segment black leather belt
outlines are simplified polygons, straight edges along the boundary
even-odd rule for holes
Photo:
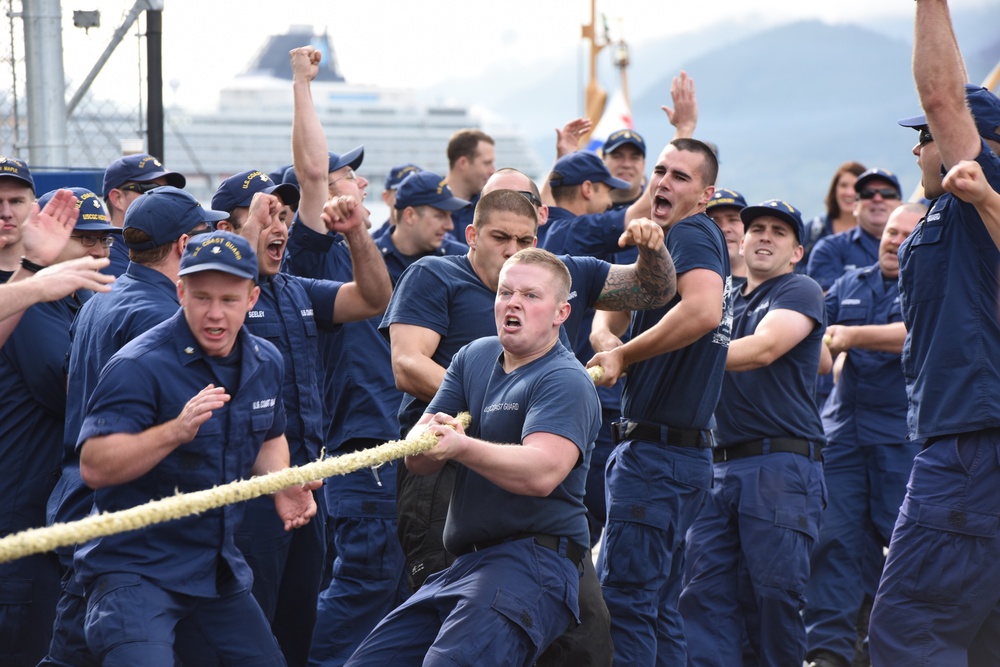
[[[712,432],[692,429],[678,429],[660,425],[649,424],[624,420],[612,424],[612,436],[615,444],[631,439],[655,442],[672,446],[694,448],[710,448],[713,444]]]
[[[822,446],[803,439],[780,437],[778,438],[767,438],[750,441],[727,447],[718,448],[713,451],[713,459],[716,463],[771,453],[787,452],[805,456],[813,461],[822,461]]]
[[[540,546],[554,551],[563,555],[579,567],[582,566],[583,557],[587,554],[587,550],[571,540],[554,535],[537,533],[523,533],[504,538],[471,543],[466,553],[479,551],[505,543],[525,539],[532,539]],[[565,545],[565,554],[560,548],[561,540]]]

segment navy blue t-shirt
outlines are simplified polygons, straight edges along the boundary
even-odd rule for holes
[[[405,271],[397,285],[379,329],[388,338],[391,324],[397,323],[421,326],[439,334],[441,339],[432,357],[434,362],[446,369],[460,348],[476,339],[496,335],[493,307],[496,295],[479,278],[466,255],[422,258]],[[593,258],[562,256],[561,260],[565,263],[571,275],[570,314],[563,326],[562,339],[565,345],[577,335],[586,308],[598,301],[611,265]],[[405,393],[399,413],[399,423],[402,431],[408,431],[423,413],[427,404]]]
[[[593,383],[572,354],[559,342],[543,356],[509,373],[503,370],[501,345],[496,337],[475,340],[457,353],[448,369],[441,387],[425,412],[455,415],[466,410],[473,416],[467,435],[490,442],[519,446],[527,435],[540,432],[556,434],[573,442],[580,450],[580,460],[567,477],[549,496],[542,498],[519,495],[505,490],[464,466],[458,468],[444,532],[444,545],[451,553],[464,554],[472,543],[505,538],[524,533],[541,533],[566,537],[582,547],[589,544],[589,532],[583,500],[591,452],[600,424],[600,406]]]
[[[623,393],[623,414],[627,419],[664,425],[679,429],[711,429],[714,424],[713,413],[719,398],[730,337],[732,310],[729,256],[724,237],[717,225],[705,214],[701,213],[675,223],[666,231],[665,244],[673,260],[678,276],[695,269],[707,269],[720,275],[724,286],[722,319],[718,328],[686,347],[639,362],[629,367]],[[679,294],[662,308],[634,312],[632,322],[632,338],[636,337],[654,326],[667,312],[678,304],[681,298]]]
[[[0,350],[0,463],[4,472],[0,479],[0,536],[44,525],[47,500],[58,478],[62,457],[62,438],[66,404],[65,358],[70,346],[69,328],[80,304],[72,295],[56,301],[36,304],[25,310],[20,321]]]
[[[975,208],[950,194],[946,194],[933,202],[929,212],[899,249],[901,306],[908,333],[902,355],[902,365],[909,398],[908,425],[911,440],[1000,427],[1000,323],[997,319],[1000,255]],[[977,159],[991,187],[1000,192],[1000,160],[984,143]]]
[[[733,341],[753,334],[763,317],[773,310],[788,310],[801,313],[815,322],[812,331],[789,351],[765,367],[739,372],[725,371],[722,391],[716,411],[718,447],[725,447],[766,437],[795,437],[822,444],[825,440],[819,413],[810,393],[818,371],[825,318],[823,293],[817,282],[806,276],[790,273],[767,280],[747,296],[738,291],[734,296],[732,336]]]
[[[838,381],[822,410],[823,427],[829,442],[855,446],[860,445],[897,444],[907,441],[906,417],[907,399],[899,354],[853,347],[848,353]],[[827,323],[851,326],[897,323],[902,321],[897,280],[885,280],[877,264],[849,272],[836,281],[827,293],[825,301]]]

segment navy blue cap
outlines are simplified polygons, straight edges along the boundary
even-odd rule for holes
[[[408,176],[413,173],[418,173],[424,170],[420,166],[410,163],[393,166],[388,173],[385,184],[385,190],[397,189],[402,182]]]
[[[441,210],[450,211],[455,211],[463,208],[471,203],[466,200],[454,197],[444,178],[430,171],[424,171],[407,176],[397,190],[395,208],[399,211],[411,206],[428,205]]]
[[[294,166],[290,165],[285,170],[281,179],[281,183],[294,185],[297,189],[299,187],[299,183],[296,175],[294,170]]]
[[[16,158],[0,156],[0,177],[8,177],[20,180],[30,187],[34,194],[35,189],[35,185],[29,169],[25,162]]]
[[[887,170],[879,168],[871,168],[861,174],[857,179],[854,186],[855,192],[860,192],[863,187],[869,182],[876,179],[890,182],[895,188],[898,194],[902,195],[902,189],[898,178],[891,172]]]
[[[287,164],[277,168],[276,170],[269,173],[268,175],[270,179],[276,183],[280,183],[284,182],[283,180],[285,172],[290,168],[292,168],[292,164]]]
[[[986,88],[970,84],[965,84],[966,101],[972,113],[978,133],[981,137],[995,141],[1000,143],[1000,99]],[[926,114],[898,120],[898,124],[905,127],[916,128],[928,126]]]
[[[766,216],[771,216],[785,221],[793,228],[800,244],[805,237],[805,232],[801,213],[785,201],[775,199],[771,199],[756,205],[743,208],[740,214],[746,230],[755,218]]]
[[[182,276],[205,271],[219,271],[256,282],[258,278],[258,264],[255,252],[248,241],[239,235],[223,231],[215,231],[194,236],[188,241],[181,259],[178,275]]]
[[[276,195],[280,197],[283,203],[294,208],[298,205],[300,195],[298,187],[289,183],[276,183],[264,172],[257,170],[249,170],[234,175],[226,179],[220,184],[211,201],[211,208],[220,211],[226,211],[231,213],[236,207],[249,207],[254,195],[259,192]]]
[[[748,207],[744,197],[736,191],[722,188],[717,188],[706,206],[706,211],[716,208],[725,208],[730,207],[740,209]]]
[[[363,162],[364,154],[364,145],[355,148],[341,155],[329,151],[329,167],[328,172],[332,172],[345,167],[349,167],[354,170],[357,170]]]
[[[622,129],[610,134],[604,143],[602,148],[602,152],[605,156],[609,153],[626,144],[632,144],[646,157],[646,145],[643,137],[631,129]]]
[[[172,186],[163,186],[140,195],[126,210],[123,229],[136,228],[146,233],[151,239],[147,242],[132,244],[126,243],[131,250],[141,250],[154,248],[176,240],[204,223],[213,224],[218,221],[228,219],[228,213],[204,208],[190,193]]]
[[[612,176],[605,165],[597,155],[588,151],[577,151],[561,157],[555,164],[549,176],[549,184],[554,187],[581,184],[586,181],[606,183],[610,188],[625,189],[631,187],[630,183]]]
[[[186,179],[181,173],[166,171],[160,161],[154,157],[147,154],[136,154],[122,157],[114,161],[106,168],[104,176],[104,189],[103,196],[107,198],[111,190],[130,182],[142,183],[151,181],[162,177],[166,179],[168,185],[178,188],[183,188],[186,184]]]
[[[78,214],[74,229],[81,231],[101,231],[113,233],[121,233],[121,229],[110,224],[110,217],[102,201],[95,193],[88,189],[80,187],[65,188],[70,190],[77,199],[76,207]],[[53,190],[44,194],[39,198],[38,203],[40,209],[44,208],[58,190]]]

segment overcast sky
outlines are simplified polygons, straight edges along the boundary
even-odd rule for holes
[[[328,29],[345,77],[354,83],[417,87],[456,77],[472,77],[492,65],[505,62],[536,62],[576,55],[581,49],[580,26],[589,16],[588,0],[364,0],[163,0],[165,100],[189,106],[213,107],[217,88],[241,71],[270,34],[283,32],[292,24],[312,25],[318,33]],[[756,17],[763,25],[811,17],[839,23],[888,14],[912,15],[913,2],[874,0],[597,0],[598,13],[605,12],[614,38],[621,31],[629,42],[636,43],[682,33],[729,18]],[[62,0],[66,76],[70,91],[75,90],[98,57],[134,0]],[[93,87],[103,97],[118,89],[136,87],[137,40],[128,37]],[[86,32],[72,25],[73,10],[101,10],[101,27]],[[1000,0],[952,0],[952,7],[997,6],[1000,19]]]

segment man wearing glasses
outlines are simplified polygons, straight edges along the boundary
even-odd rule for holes
[[[186,184],[186,179],[182,174],[166,170],[158,159],[147,154],[136,154],[122,157],[114,161],[106,168],[103,187],[103,196],[110,215],[110,224],[121,229],[128,207],[142,194],[163,185],[169,185],[182,189]],[[122,244],[112,247],[110,255],[111,264],[105,271],[112,275],[118,276],[124,273],[128,264],[128,249]]]
[[[28,307],[0,352],[0,443],[0,463],[5,471],[0,489],[0,536],[44,525],[46,517],[46,504],[56,481],[62,456],[63,428],[67,398],[64,364],[70,345],[69,328],[77,312],[92,292],[83,289],[58,300]],[[0,590],[5,591],[5,604],[0,605],[0,655],[5,656],[5,664],[35,664],[44,655],[52,630],[52,620],[59,593],[60,572],[56,555],[49,552],[0,565]],[[99,197],[87,189],[73,188],[71,197],[63,191],[48,192],[38,201],[41,209],[58,194],[75,203],[75,224],[70,238],[52,264],[88,257],[106,258],[117,229],[109,224],[109,217]],[[37,271],[43,268],[26,259],[21,270]]]
[[[86,406],[97,383],[101,370],[110,358],[128,342],[172,316],[180,306],[176,287],[181,256],[190,237],[210,230],[212,224],[227,217],[224,213],[203,208],[189,193],[171,186],[163,186],[133,199],[124,218],[124,225],[119,243],[110,247],[125,247],[130,262],[111,293],[88,301],[80,311],[70,330],[72,342],[69,353],[65,428],[63,434],[62,474],[52,493],[49,522],[67,522],[81,519],[90,514],[94,493],[80,480],[79,457],[76,445]],[[93,662],[83,636],[85,605],[82,585],[76,581],[72,563],[73,549],[58,551],[63,569],[63,588],[53,629],[53,638],[45,664],[89,664]]]
[[[873,167],[859,176],[855,184],[857,196],[854,212],[858,225],[853,229],[819,240],[810,255],[807,274],[819,283],[825,291],[847,271],[871,265],[877,261],[879,245],[883,230],[890,214],[901,204],[901,188],[897,177],[890,171]]]

